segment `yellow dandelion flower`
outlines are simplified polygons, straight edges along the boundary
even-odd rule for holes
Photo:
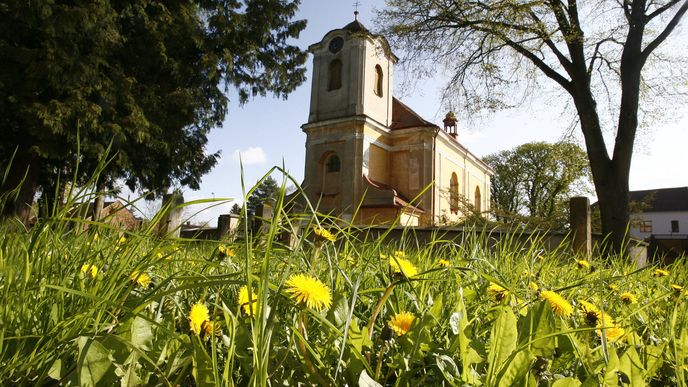
[[[510,292],[505,288],[499,285],[491,282],[487,289],[487,293],[492,297],[493,297],[496,302],[500,302],[506,298],[510,295]]]
[[[547,291],[540,292],[540,297],[547,301],[552,309],[555,315],[562,317],[568,317],[573,311],[572,305],[561,296],[553,291]]]
[[[93,240],[95,242],[99,240],[99,236],[98,233],[94,233],[92,241]]]
[[[580,308],[583,314],[586,324],[590,326],[596,326],[602,317],[602,312],[593,304],[584,300],[579,300]]]
[[[332,242],[336,242],[336,236],[327,230],[321,227],[316,227],[314,230],[315,235],[320,239]]]
[[[150,275],[144,272],[134,271],[130,276],[131,280],[140,286],[145,288],[149,287],[152,281]]]
[[[209,312],[207,308],[204,303],[199,302],[193,305],[192,306],[189,313],[189,323],[191,331],[195,333],[196,335],[200,335],[202,331],[203,325],[205,322],[209,321]]]
[[[88,276],[93,277],[91,278],[96,278],[97,275],[99,270],[97,266],[92,264],[83,264],[81,268],[81,272]]]
[[[316,278],[303,274],[296,274],[291,276],[285,283],[287,288],[286,292],[291,294],[291,296],[297,303],[304,304],[308,307],[319,311],[324,309],[328,309],[331,305],[332,301],[331,291],[329,287]]]
[[[394,252],[394,257],[399,258],[405,258],[406,256],[405,252],[400,250],[398,250]]]
[[[676,284],[671,284],[670,287],[677,293],[681,293],[683,291],[684,287]]]
[[[217,249],[218,249],[218,256],[222,258],[225,257],[229,257],[231,258],[235,256],[235,251],[230,247],[223,245],[219,245]]]
[[[443,259],[439,259],[437,262],[437,264],[441,267],[442,267],[446,268],[451,266],[451,262],[449,260]]]
[[[162,259],[164,255],[160,252],[157,252],[156,255],[157,259]]]
[[[522,276],[525,278],[529,278],[531,275],[530,271],[526,270],[522,271]]]
[[[532,281],[529,284],[530,289],[533,291],[537,292],[539,289],[539,287],[536,282]]]
[[[248,289],[246,285],[245,285],[240,288],[238,295],[238,304],[245,314],[253,318],[257,310],[257,301],[256,292],[252,290],[251,295],[252,303],[249,303],[249,294]]]
[[[417,275],[418,271],[414,264],[410,261],[404,258],[398,257],[390,257],[389,264],[391,269],[394,274],[402,274],[409,278]]]
[[[596,333],[601,336],[603,330],[607,341],[614,342],[620,339],[625,333],[624,329],[615,325],[613,318],[610,316],[605,314],[598,324],[599,331]]]
[[[658,277],[664,277],[669,275],[670,274],[669,271],[662,269],[655,269],[653,273],[653,276]]]
[[[398,335],[396,336],[401,336],[405,334],[410,330],[415,318],[413,313],[403,311],[396,314],[389,320],[388,324],[391,329]]]
[[[622,302],[626,304],[637,304],[638,300],[636,296],[632,293],[628,292],[624,292],[619,295],[619,296]]]
[[[124,244],[127,240],[128,239],[124,236],[122,236],[118,239],[117,243],[121,245],[122,244]]]
[[[577,260],[576,263],[579,268],[584,269],[589,269],[591,268],[591,264],[586,260]]]

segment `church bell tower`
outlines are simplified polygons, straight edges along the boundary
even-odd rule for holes
[[[356,19],[342,28],[329,31],[321,41],[310,46],[309,50],[313,55],[313,72],[309,118],[308,123],[318,122],[326,120],[364,115],[384,126],[390,126],[392,118],[392,84],[393,66],[397,59],[392,53],[385,38],[371,33]]]

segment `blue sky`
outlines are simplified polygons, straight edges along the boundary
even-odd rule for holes
[[[214,170],[203,178],[200,191],[185,190],[186,201],[209,198],[232,198],[242,203],[241,172],[238,159],[240,153],[244,164],[243,177],[248,189],[273,166],[283,164],[296,180],[301,182],[304,171],[305,143],[306,138],[300,127],[307,121],[310,96],[311,59],[309,57],[307,73],[308,79],[285,100],[269,97],[252,99],[242,107],[238,105],[236,96],[232,95],[228,114],[222,127],[215,130],[209,136],[208,151],[222,150],[222,158]],[[540,100],[525,101],[520,107],[488,116],[479,120],[468,121],[459,117],[459,141],[477,155],[482,156],[532,141],[555,141],[561,138],[570,123],[561,119],[561,111]],[[632,190],[678,186],[688,186],[688,115],[685,110],[673,112],[649,131],[640,133],[632,167],[630,185]],[[297,18],[308,20],[308,25],[296,43],[302,48],[319,41],[330,30],[342,27],[353,20],[353,1],[329,0],[303,0]],[[440,102],[441,80],[426,80],[411,89],[395,92],[396,96],[426,119],[440,124],[446,110]],[[384,6],[384,0],[361,1],[359,20],[370,29],[375,29],[374,8]],[[202,212],[194,218],[195,222],[209,221],[214,224],[218,214],[228,212],[231,202]],[[682,25],[675,40],[688,41],[688,29]],[[394,86],[405,76],[396,69]]]

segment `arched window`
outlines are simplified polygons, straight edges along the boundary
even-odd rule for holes
[[[328,91],[336,90],[341,88],[342,82],[342,63],[340,59],[335,59],[328,65]]]
[[[475,202],[474,204],[476,211],[481,212],[481,196],[480,189],[477,185],[475,191]]]
[[[458,178],[456,173],[452,173],[450,181],[450,211],[454,214],[458,213],[459,201],[459,189]]]
[[[341,164],[339,157],[335,154],[333,154],[327,158],[325,165],[325,169],[326,173],[340,172]]]
[[[383,95],[383,71],[380,65],[376,65],[375,68],[375,84],[374,91],[377,96],[382,97]]]

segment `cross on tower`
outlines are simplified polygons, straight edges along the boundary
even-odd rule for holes
[[[354,13],[355,19],[356,21],[359,13],[358,8],[358,7],[362,4],[358,1],[355,1],[354,4],[355,9]]]

